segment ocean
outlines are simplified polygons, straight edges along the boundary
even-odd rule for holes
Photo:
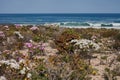
[[[56,24],[62,26],[74,26],[72,27],[77,26],[81,27],[86,26],[94,26],[92,27],[96,26],[111,27],[120,27],[120,14],[111,14],[113,13],[109,14],[108,13],[104,14],[100,14],[96,13],[98,14],[93,13],[75,14],[66,14],[68,13],[64,14],[63,13],[61,14],[56,13],[58,14],[53,13],[55,14],[50,14],[46,13],[48,14],[0,14],[0,24],[39,24],[37,25],[46,24]]]

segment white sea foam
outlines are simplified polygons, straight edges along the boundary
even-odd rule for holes
[[[103,22],[99,23],[85,22],[58,22],[54,23],[46,23],[42,25],[47,26],[57,26],[69,28],[105,28],[109,29],[112,28],[116,29],[120,29],[120,23],[101,23]],[[36,25],[34,24],[21,24],[25,26],[30,25]],[[101,26],[101,24],[108,25],[108,26]],[[113,26],[109,26],[110,24]],[[86,25],[90,24],[89,25],[89,26]]]
[[[77,23],[76,21],[76,24],[78,24],[78,25],[74,25],[72,24],[72,25],[66,25],[66,24],[70,23],[70,22],[65,22],[65,23],[63,23],[62,25],[59,25],[60,27],[67,27],[67,28],[107,28],[107,29],[110,29],[110,28],[120,29],[120,23],[102,23],[102,22],[101,23],[90,23],[90,22],[86,22],[86,23],[84,23],[84,24],[79,22]],[[74,22],[71,22],[71,23],[74,23],[75,24]],[[87,26],[89,24],[89,26]],[[105,26],[103,26],[104,24]],[[79,25],[80,24],[80,25]],[[83,25],[82,25],[83,24]],[[86,25],[85,24],[86,24]]]
[[[112,29],[112,28],[115,29],[120,29],[120,27],[113,27],[115,26],[111,27],[102,27],[98,26],[100,27],[96,26],[60,26],[60,27],[73,28],[93,28],[102,29],[100,28]]]
[[[120,27],[120,23],[113,23],[112,22],[113,26],[118,27]]]

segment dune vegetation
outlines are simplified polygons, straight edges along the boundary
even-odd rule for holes
[[[99,29],[91,28],[65,28],[57,26],[51,25],[46,26],[40,25],[32,26],[34,25],[0,25],[0,80],[120,80],[120,30],[118,29],[107,29],[103,28]]]

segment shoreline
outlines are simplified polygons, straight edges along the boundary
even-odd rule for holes
[[[100,27],[94,26],[95,27],[91,26],[59,26],[61,27],[65,28],[63,27],[68,28],[80,28],[78,29],[83,28],[90,28],[99,29],[103,28],[108,29],[120,29],[120,27],[102,27],[98,26]]]
[[[78,29],[84,28],[88,28],[101,29],[103,28],[108,29],[120,29],[120,26],[96,26],[98,25],[94,26],[65,26],[54,24],[46,24],[48,25],[44,24],[0,24],[0,26],[5,26],[14,25],[27,26],[40,26],[51,27],[55,27],[68,28],[80,28]]]

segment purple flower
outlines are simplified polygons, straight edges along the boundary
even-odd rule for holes
[[[6,35],[2,32],[4,31],[0,31],[0,37],[4,38],[5,36]]]
[[[46,47],[42,44],[40,44],[40,48],[39,49],[43,51],[45,48]]]
[[[25,46],[28,48],[32,48],[33,46],[33,44],[31,43],[25,43]]]
[[[33,50],[29,50],[30,53],[33,53]]]
[[[40,46],[40,50],[44,50],[45,47],[43,45],[41,48]]]
[[[23,58],[19,57],[18,56],[17,61],[19,61]]]

